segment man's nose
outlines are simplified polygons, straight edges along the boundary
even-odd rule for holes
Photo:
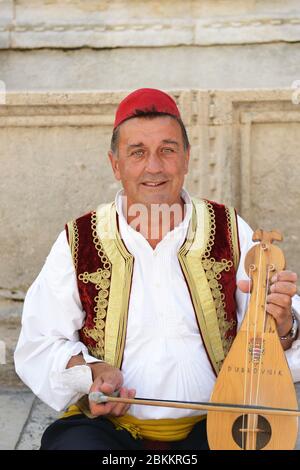
[[[163,165],[161,159],[158,154],[154,152],[150,152],[152,153],[149,153],[146,163],[146,168],[144,169],[150,173],[157,173],[162,171],[163,167]]]

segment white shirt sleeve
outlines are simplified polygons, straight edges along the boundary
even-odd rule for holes
[[[40,399],[59,412],[76,401],[83,395],[87,385],[92,383],[91,374],[85,365],[81,375],[86,386],[67,386],[63,374],[67,364],[72,356],[82,353],[87,364],[98,360],[89,355],[86,346],[79,339],[79,333],[85,318],[78,291],[74,266],[65,230],[58,237],[52,248],[40,273],[27,292],[24,304],[20,337],[14,355],[16,371],[25,384],[29,386]]]
[[[254,245],[252,238],[253,231],[245,221],[238,215],[239,242],[240,241],[241,256],[237,274],[237,281],[242,280],[249,279],[245,271],[244,266],[245,257],[250,248]],[[299,331],[298,333],[298,337],[292,344],[291,348],[285,351],[286,358],[290,368],[294,382],[300,381],[300,344]],[[238,326],[240,326],[246,311],[249,299],[249,295],[241,292],[237,287],[236,295],[237,307]],[[292,300],[292,305],[296,312],[299,323],[300,321],[300,297],[296,294]]]
[[[38,397],[57,411],[61,411],[76,401],[89,390],[92,380],[89,368],[83,366],[66,370],[66,366],[71,357],[82,352],[86,363],[94,362],[98,360],[89,355],[86,347],[79,339],[78,331],[83,325],[85,314],[80,301],[73,262],[65,231],[62,231],[58,237],[52,248],[40,273],[28,291],[24,303],[21,334],[15,352],[15,360],[16,370],[21,379],[27,384]],[[252,229],[238,216],[240,248],[241,246],[241,258],[236,280],[247,279],[244,269],[244,256],[252,245]],[[285,353],[295,382],[300,380],[300,339],[293,342],[292,347]],[[236,297],[237,305],[238,323],[240,324],[246,310],[248,296],[237,289]],[[300,298],[296,295],[293,299],[293,305],[300,317]]]

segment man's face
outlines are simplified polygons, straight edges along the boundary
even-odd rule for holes
[[[151,119],[141,117],[131,118],[120,125],[119,136],[118,156],[109,151],[109,156],[116,179],[121,181],[124,188],[128,206],[137,203],[146,205],[166,203],[170,205],[180,202],[180,194],[184,181],[184,177],[188,170],[189,150],[184,150],[182,132],[179,123],[174,119],[168,116],[159,116]]]

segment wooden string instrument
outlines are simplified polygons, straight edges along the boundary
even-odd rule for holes
[[[203,410],[208,410],[207,430],[210,449],[247,450],[293,449],[297,438],[299,410],[293,381],[277,331],[275,321],[266,311],[266,302],[271,276],[285,268],[285,261],[282,251],[271,243],[275,240],[282,240],[281,235],[277,231],[267,232],[258,229],[253,236],[253,240],[260,242],[251,248],[246,257],[245,264],[246,271],[252,281],[252,291],[248,308],[240,329],[225,360],[214,387],[210,402],[199,402],[195,403],[141,398],[122,398],[115,396],[107,396],[100,392],[90,392],[89,399],[98,403],[111,402]]]
[[[297,399],[293,382],[283,349],[277,331],[275,321],[272,316],[266,313],[266,303],[271,277],[285,268],[285,261],[282,251],[276,246],[272,244],[273,240],[282,240],[281,234],[275,231],[269,232],[258,230],[253,234],[253,241],[261,242],[252,247],[245,258],[245,270],[252,282],[252,291],[248,308],[240,329],[225,360],[215,385],[211,398],[213,402],[236,403],[241,405],[260,406],[291,409],[297,408]],[[251,415],[247,413],[225,414],[221,417],[219,413],[208,412],[207,429],[210,449],[244,449],[248,450],[293,449],[297,438],[298,422],[297,418],[290,416],[268,415],[263,412]]]

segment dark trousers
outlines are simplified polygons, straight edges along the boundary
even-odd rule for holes
[[[41,444],[41,450],[145,450],[143,449],[152,450],[208,450],[206,430],[206,420],[202,420],[196,424],[186,439],[180,441],[170,442],[164,442],[150,441],[142,439],[134,439],[128,431],[124,430],[116,430],[114,425],[110,421],[104,417],[99,417],[92,420],[84,415],[75,415],[70,417],[60,419],[51,424],[45,431],[42,437]]]

